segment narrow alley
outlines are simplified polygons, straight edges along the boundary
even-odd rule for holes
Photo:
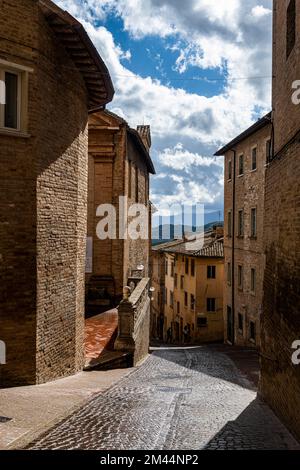
[[[28,447],[34,449],[133,450],[137,449],[176,450],[299,449],[298,444],[266,405],[257,398],[255,384],[249,381],[242,364],[233,361],[222,347],[204,346],[193,348],[158,348],[137,368],[107,391],[102,393]]]

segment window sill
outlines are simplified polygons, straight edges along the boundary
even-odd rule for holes
[[[238,332],[239,335],[242,336],[243,336],[243,330],[239,329]]]
[[[250,236],[249,239],[255,241],[257,240],[257,236]]]
[[[243,174],[240,174],[236,177],[240,178],[244,177],[244,172]]]
[[[31,136],[31,135],[25,132],[20,131],[16,130],[12,130],[0,128],[0,135],[15,137],[22,138],[30,138]]]
[[[250,170],[250,173],[254,173],[257,172],[257,168]]]

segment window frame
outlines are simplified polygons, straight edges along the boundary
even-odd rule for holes
[[[238,265],[238,289],[242,291],[244,287],[244,269],[243,265]]]
[[[214,280],[216,280],[216,274],[217,268],[216,270],[216,265],[208,265],[207,268],[207,279]]]
[[[239,238],[243,238],[244,236],[244,209],[239,209],[238,212],[238,236]]]
[[[207,313],[216,313],[217,310],[216,305],[216,298],[207,298],[206,301],[206,309]],[[208,305],[211,303],[213,303],[214,307],[214,309],[210,308],[212,307]]]
[[[256,239],[257,237],[257,207],[252,207],[250,213],[250,236],[252,239]],[[253,222],[255,219],[255,226],[253,231]],[[255,217],[253,217],[253,214],[255,214]]]
[[[0,80],[5,83],[5,73],[10,73],[15,75],[18,77],[17,86],[18,87],[17,94],[17,128],[5,127],[5,104],[0,104],[0,132],[1,134],[25,137],[30,137],[27,133],[28,121],[28,99],[29,77],[29,73],[34,73],[32,68],[0,59]]]
[[[290,0],[290,1],[287,8],[286,17],[286,59],[287,61],[294,49],[296,44],[297,26],[297,14],[296,1],[294,0]]]
[[[232,181],[232,162],[231,158],[228,162],[228,180],[229,182]]]
[[[252,146],[251,153],[251,170],[252,172],[257,171],[257,162],[258,148],[259,147],[255,146],[253,148]],[[255,162],[255,167],[253,167],[253,166],[254,160]],[[254,159],[253,156],[254,158],[254,153],[255,151],[255,161]]]
[[[194,294],[190,294],[190,307],[191,311],[195,311],[196,302],[196,298],[195,298]]]
[[[230,210],[232,209],[228,210],[227,219],[227,236],[228,238],[232,238],[232,210]]]
[[[244,332],[244,316],[240,313],[238,313],[238,331],[242,336]]]
[[[256,292],[256,268],[251,268],[250,279],[250,289],[252,294],[255,294]]]
[[[238,158],[238,176],[240,177],[244,176],[245,170],[245,160],[244,153],[241,153]],[[242,172],[241,169],[241,160],[243,164],[242,165]]]

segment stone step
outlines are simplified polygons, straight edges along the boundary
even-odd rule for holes
[[[98,358],[92,359],[86,362],[84,369],[84,371],[101,370],[106,371],[104,370],[121,369],[133,367],[133,355],[130,353],[115,351],[104,351]]]

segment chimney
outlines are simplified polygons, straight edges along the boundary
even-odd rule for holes
[[[139,134],[148,152],[150,151],[151,145],[151,136],[150,125],[140,125],[138,126],[137,127],[137,131]]]

